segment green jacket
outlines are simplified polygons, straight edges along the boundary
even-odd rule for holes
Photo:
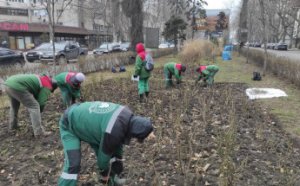
[[[68,83],[69,76],[70,76],[76,73],[70,72],[62,72],[54,77],[54,78],[57,82],[58,87],[59,87],[62,92],[67,92],[69,94],[74,98],[80,98],[80,88],[73,87],[69,81]]]
[[[206,80],[210,77],[212,77],[218,72],[219,68],[218,66],[214,65],[210,65],[206,66],[206,69],[202,71],[199,75],[197,81],[198,79],[198,81],[202,78]]]
[[[10,88],[11,88],[18,91],[29,91],[34,97],[38,102],[40,106],[40,111],[42,112],[51,93],[52,85],[49,78],[46,76],[42,76],[48,78],[44,79],[40,79],[40,76],[33,74],[20,74],[18,75],[14,75],[10,77],[6,80],[4,84]],[[45,85],[47,86],[42,86]]]
[[[68,112],[68,122],[69,130],[81,140],[87,142],[93,147],[99,147],[98,153],[96,152],[98,160],[97,162],[100,170],[108,170],[109,166],[109,161],[113,156],[117,156],[122,157],[124,140],[126,141],[129,128],[129,122],[132,115],[132,111],[127,107],[112,103],[106,102],[101,102],[98,101],[94,102],[85,102],[80,104],[76,104],[70,107],[70,109]]]
[[[151,74],[151,72],[147,71],[145,68],[146,60],[145,62],[146,53],[144,47],[140,42],[136,47],[136,51],[138,54],[136,57],[135,67],[135,71],[134,75],[140,76],[138,77],[142,79],[149,78]]]
[[[181,80],[182,78],[180,71],[176,68],[176,65],[180,65],[181,64],[177,64],[174,62],[170,62],[164,65],[164,73],[171,73],[171,74],[176,76],[174,77],[178,80]]]

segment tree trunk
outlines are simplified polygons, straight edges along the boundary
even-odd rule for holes
[[[52,50],[53,54],[53,59],[52,57],[53,62],[54,74],[56,73],[56,69],[55,67],[56,63],[55,58],[55,45],[54,41],[55,25],[55,17],[54,12],[55,2],[53,1],[47,1],[47,8],[49,23],[49,34],[50,44],[52,41],[53,52]]]
[[[261,10],[261,20],[263,27],[263,37],[264,51],[264,55],[263,70],[262,75],[264,76],[266,75],[267,61],[268,56],[267,52],[267,48],[266,44],[267,44],[266,30],[266,26],[265,11],[264,1],[263,0],[259,0],[259,2]]]
[[[126,16],[130,18],[131,25],[130,30],[130,36],[131,46],[130,50],[132,51],[136,50],[135,49],[136,44],[140,42],[144,42],[143,35],[143,1],[141,0],[123,0],[122,5],[123,10]]]
[[[131,46],[133,49],[134,50],[137,43],[142,42],[144,42],[143,35],[143,1],[139,0],[132,0],[130,1],[134,4],[131,5],[135,7],[136,8],[133,8],[132,14],[130,20],[131,18],[131,26],[130,30],[131,36]]]
[[[112,26],[113,38],[113,42],[119,42],[120,40],[120,21],[119,23],[120,17],[120,5],[119,0],[112,0]]]

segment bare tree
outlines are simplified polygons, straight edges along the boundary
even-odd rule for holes
[[[257,0],[259,1],[260,11],[260,15],[261,15],[260,19],[263,29],[262,27],[263,31],[263,36],[264,52],[264,57],[263,70],[262,75],[264,76],[266,75],[267,61],[268,56],[267,49],[267,37],[266,28],[267,30],[266,25],[266,17],[265,13],[266,15],[265,8],[265,0]]]
[[[249,9],[247,13],[248,13],[247,19],[248,21],[247,20],[248,26],[247,26],[248,28],[247,41],[250,41],[251,35],[252,35],[254,19],[255,18],[254,16],[256,4],[256,1],[251,1],[249,2],[250,1],[246,2],[249,4],[247,6]],[[248,42],[247,49],[247,56],[246,61],[248,64],[249,60],[249,44]]]
[[[54,66],[56,65],[55,46],[55,27],[61,17],[63,13],[71,4],[73,0],[59,0],[61,1],[55,0],[49,0],[45,1],[41,1],[41,5],[44,7],[47,12],[48,18],[49,32],[50,42],[52,43],[53,49],[53,62]],[[57,12],[56,14],[54,13]],[[58,10],[60,11],[57,11]]]
[[[122,8],[126,16],[130,18],[131,25],[130,30],[130,36],[131,46],[131,50],[133,50],[137,43],[142,42],[144,41],[143,36],[143,19],[144,21],[143,7],[144,1],[138,0],[126,0],[122,2]]]

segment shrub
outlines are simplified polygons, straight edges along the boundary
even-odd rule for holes
[[[114,65],[120,66],[121,65],[127,65],[132,64],[136,61],[130,56],[135,56],[136,54],[132,52],[126,52],[122,53],[116,53],[105,55],[97,56],[89,55],[85,57],[80,57],[77,63],[69,65],[67,64],[56,66],[50,65],[52,64],[47,65],[42,63],[38,65],[33,65],[29,63],[25,64],[23,67],[19,66],[15,66],[3,67],[0,68],[0,77],[5,80],[9,76],[16,74],[22,74],[27,73],[40,74],[44,73],[48,75],[53,75],[57,74],[61,72],[70,71],[80,71],[86,73],[96,72],[98,71],[110,69]],[[151,51],[152,56],[155,58],[160,57],[166,55],[172,54],[173,49],[159,49]]]
[[[193,64],[200,60],[205,60],[210,59],[217,53],[218,49],[212,42],[205,40],[195,40],[191,41],[187,41],[184,46],[182,51],[180,52],[179,57],[180,61],[185,64]]]
[[[269,72],[270,72],[279,77],[284,78],[299,86],[300,86],[300,63],[295,60],[291,59],[287,57],[280,56],[280,57],[270,53],[268,53],[267,68],[265,69]],[[264,55],[263,51],[250,49],[249,52],[249,58],[252,62],[261,67],[263,66],[264,59]],[[243,48],[242,53],[245,56],[247,56],[247,50]]]

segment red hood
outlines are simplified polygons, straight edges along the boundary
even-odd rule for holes
[[[207,66],[200,66],[199,71],[201,73],[203,73],[201,72],[207,68]]]
[[[139,53],[146,51],[145,50],[144,45],[142,43],[138,43],[136,46],[136,52]]]
[[[182,66],[181,64],[176,64],[175,66],[177,70],[181,70]]]
[[[38,79],[39,78],[41,86],[49,89],[50,90],[54,89],[53,88],[52,84],[51,79],[49,76],[43,75],[39,76],[41,75],[37,75]]]
[[[137,52],[139,57],[143,60],[145,60],[145,54],[146,56],[144,45],[142,43],[138,43],[136,46],[136,52]]]

